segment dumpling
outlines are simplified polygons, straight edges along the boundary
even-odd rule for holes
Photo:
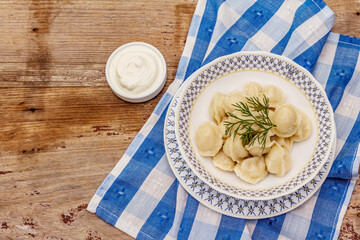
[[[271,137],[272,140],[276,142],[282,147],[286,149],[290,152],[291,150],[293,141],[292,138],[285,138],[281,137],[274,135],[276,136]]]
[[[299,110],[301,117],[301,122],[299,127],[295,134],[291,137],[292,140],[297,141],[302,141],[308,138],[310,135],[312,131],[312,126],[311,122],[309,118],[303,111]]]
[[[285,150],[284,153],[285,167],[285,171],[284,175],[289,171],[292,165],[292,161],[290,152],[286,149],[283,150]]]
[[[226,130],[228,122],[229,123],[235,123],[239,121],[239,120],[234,118],[230,116],[229,117],[225,117],[222,122],[218,125],[223,135],[224,140],[225,139],[231,136],[233,136],[233,134],[237,127],[239,127],[239,124],[235,124],[230,130],[231,131],[227,133],[229,134],[226,134]],[[241,134],[241,133],[245,132],[245,129],[238,128],[237,134]],[[238,114],[240,113],[236,112],[234,113]]]
[[[266,177],[268,173],[263,156],[255,156],[257,157],[247,158],[245,159],[239,163],[237,163],[234,169],[235,174],[243,180],[243,181],[254,184],[258,183]]]
[[[226,114],[223,107],[224,103],[225,95],[219,92],[217,92],[216,95],[214,95],[209,105],[209,113],[211,118],[218,124],[219,124],[226,115]]]
[[[226,123],[230,121],[229,118],[230,117],[225,117],[220,123],[218,126],[222,134],[223,139],[225,139],[229,137],[230,136],[232,136],[233,132],[233,130],[236,128],[232,128],[228,134],[226,134]]]
[[[268,171],[278,177],[281,177],[285,175],[290,168],[291,166],[291,157],[288,151],[275,142],[270,151],[265,157],[265,161]]]
[[[205,122],[199,126],[195,133],[195,141],[200,155],[205,156],[214,156],[218,153],[221,148],[223,144],[222,136],[221,132],[219,128],[215,123],[208,121],[209,122]]]
[[[239,111],[235,111],[231,113],[232,115],[233,116],[229,116],[229,122],[230,122],[234,123],[239,121],[239,119],[246,120],[252,120],[253,118],[249,116],[243,116],[241,112]],[[252,127],[253,130],[257,131],[261,128],[256,124],[253,124]],[[251,111],[254,116],[258,115],[256,111]],[[243,130],[239,129],[238,134],[245,132],[245,130],[241,131]],[[235,130],[238,125],[235,125],[234,128]],[[236,117],[233,117],[234,116]]]
[[[230,113],[234,111],[235,110],[235,106],[232,105],[241,102],[245,102],[246,100],[242,92],[235,90],[227,94],[225,98],[223,107],[226,113],[230,112]]]
[[[240,135],[236,134],[235,136],[230,136],[232,137],[227,138],[224,144],[223,149],[224,154],[231,158],[233,161],[238,162],[239,162],[244,158],[248,156],[248,152],[243,145],[242,142]]]
[[[286,97],[282,90],[279,88],[273,85],[269,85],[265,86],[262,93],[269,99],[269,106],[272,107],[276,107],[285,102]]]
[[[232,159],[224,154],[223,151],[219,151],[213,158],[213,162],[214,166],[215,166],[220,169],[226,171],[233,171],[236,164]]]
[[[250,146],[249,144],[245,146],[245,147],[252,156],[262,156],[262,155],[267,153],[270,151],[271,147],[274,143],[275,142],[271,141],[271,136],[274,135],[274,132],[270,130],[267,135],[266,140],[265,148],[263,150],[261,144],[256,139],[255,142]]]
[[[260,84],[256,82],[249,82],[244,88],[243,90],[244,94],[248,97],[259,97],[262,91],[262,88]]]
[[[284,138],[289,137],[295,134],[299,127],[301,120],[301,116],[298,109],[292,105],[288,104],[284,104],[284,105],[279,106],[272,115],[269,115],[273,124],[275,124],[274,130],[277,136],[284,137]]]
[[[229,133],[228,135],[224,134],[226,133],[226,127],[225,122],[229,120],[228,119],[227,117],[223,119],[218,125],[219,128],[222,135],[222,138],[225,139],[229,137]]]

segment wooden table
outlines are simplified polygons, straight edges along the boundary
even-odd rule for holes
[[[195,0],[115,1],[67,0],[0,0],[0,116],[1,121],[0,138],[0,239],[132,239],[128,235],[109,225],[99,218],[85,210],[88,203],[97,188],[115,165],[149,116],[174,77],[185,42],[188,29],[196,4]],[[163,53],[168,65],[168,76],[166,86],[158,97],[143,104],[130,104],[119,99],[112,93],[105,80],[104,69],[109,54],[120,45],[132,41],[143,41],[155,45]],[[336,15],[334,32],[360,37],[360,2],[356,0],[326,0]],[[340,239],[360,239],[360,182],[358,181],[341,228]]]

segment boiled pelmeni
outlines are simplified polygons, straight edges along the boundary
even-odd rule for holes
[[[265,157],[265,161],[268,171],[278,177],[280,177],[284,176],[291,166],[291,158],[289,152],[278,144],[279,143],[275,142],[270,151]]]
[[[276,136],[272,136],[271,139],[276,142],[282,147],[286,149],[290,152],[291,150],[293,141],[292,138],[285,138],[281,137],[274,135]]]
[[[272,107],[276,107],[285,102],[286,97],[282,90],[279,88],[273,85],[269,85],[265,86],[262,93],[269,99],[269,106]]]
[[[198,150],[199,154],[203,156],[214,156],[218,153],[221,148],[223,144],[222,136],[221,132],[219,128],[215,123],[208,121],[209,122],[205,122],[199,126],[195,133],[195,140]]]
[[[226,115],[226,114],[223,107],[224,103],[225,95],[219,92],[217,92],[213,97],[209,105],[209,113],[211,118],[218,124],[219,124]]]
[[[234,104],[238,104],[240,102],[245,102],[246,100],[243,93],[239,91],[235,90],[226,95],[225,100],[224,98],[224,103],[223,107],[226,113],[232,113],[235,109],[235,108]]]
[[[235,131],[236,126],[229,129],[229,130],[226,135],[226,129],[227,129],[226,125],[231,121],[230,118],[231,117],[225,117],[220,123],[218,126],[222,134],[223,139],[225,139],[233,135],[234,129]]]
[[[213,162],[214,166],[215,166],[220,169],[226,171],[233,171],[236,164],[232,159],[224,154],[223,151],[219,151],[213,158]]]
[[[301,116],[298,109],[292,105],[288,104],[284,104],[275,109],[277,110],[270,116],[272,123],[276,125],[277,126],[274,128],[275,134],[281,137],[289,137],[295,134],[299,127],[301,120]]]
[[[299,110],[301,117],[301,122],[299,127],[295,134],[291,137],[292,140],[297,141],[302,141],[306,139],[310,136],[312,130],[312,126],[311,122],[309,118],[303,111]]]
[[[271,137],[274,133],[270,130],[267,135],[266,138],[265,147],[263,148],[262,144],[260,144],[258,140],[255,140],[253,144],[250,147],[250,144],[247,144],[245,147],[252,156],[262,156],[262,155],[267,153],[270,151],[271,147],[274,143],[275,142],[271,141]]]
[[[267,176],[268,172],[266,169],[265,161],[263,156],[257,156],[255,157],[247,158],[242,161],[239,163],[237,163],[234,169],[235,174],[239,177],[244,181],[250,183],[255,184],[259,182],[265,178]]]
[[[233,161],[238,162],[239,162],[244,158],[248,156],[248,152],[243,145],[241,140],[240,135],[236,134],[237,135],[232,135],[231,137],[227,138],[224,144],[223,149],[224,154],[231,158]]]
[[[240,119],[245,120],[254,120],[254,118],[250,116],[245,116],[239,111],[236,110],[230,114],[233,114],[229,116],[229,122],[231,122],[236,123],[240,121]],[[252,127],[253,130],[257,131],[261,128],[256,124],[253,124]],[[250,110],[253,115],[253,116],[257,116],[259,114],[256,111]],[[245,129],[239,128],[238,134],[245,132]],[[237,123],[234,127],[234,130],[238,125]]]
[[[248,97],[259,97],[262,91],[262,88],[260,84],[256,82],[249,82],[244,88],[243,90],[244,94]]]

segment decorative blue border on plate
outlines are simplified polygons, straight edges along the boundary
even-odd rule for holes
[[[333,150],[327,160],[315,177],[306,184],[296,191],[290,194],[279,197],[269,200],[246,200],[226,195],[216,190],[200,179],[197,176],[192,170],[182,156],[179,148],[178,141],[175,134],[175,113],[179,99],[179,97],[175,96],[169,107],[165,121],[164,132],[164,143],[168,160],[172,171],[186,191],[202,204],[220,213],[234,217],[249,219],[258,219],[271,217],[283,214],[298,207],[306,201],[319,189],[326,178],[332,165],[333,155]]]
[[[265,199],[274,196],[280,196],[296,190],[313,178],[325,162],[330,153],[334,130],[332,108],[323,90],[320,85],[312,76],[308,71],[287,58],[273,54],[260,52],[256,53],[246,52],[241,52],[223,57],[201,68],[197,75],[189,79],[189,82],[184,89],[179,105],[177,135],[184,158],[201,179],[220,191],[235,196],[252,199]],[[308,163],[300,173],[290,180],[285,183],[275,187],[263,190],[246,190],[237,188],[220,181],[206,171],[197,159],[190,141],[189,125],[192,108],[196,100],[205,88],[220,77],[238,71],[260,71],[275,74],[287,80],[300,90],[307,98],[315,113],[319,132],[314,153]]]

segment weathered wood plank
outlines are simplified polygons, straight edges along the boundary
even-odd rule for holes
[[[333,11],[335,15],[335,21],[334,26],[332,30],[333,32],[347,35],[356,37],[360,38],[360,2],[356,0],[336,1],[338,0],[324,0],[327,4]]]
[[[8,33],[6,38],[0,38],[0,60],[1,66],[0,87],[11,87],[34,86],[44,87],[49,86],[107,86],[104,74],[105,64],[111,52],[124,43],[135,41],[144,41],[154,45],[163,53],[168,65],[168,76],[173,77],[184,46],[189,24],[195,8],[195,1],[167,1],[163,0],[150,2],[142,0],[143,1],[30,1],[4,1],[0,3],[8,9],[0,13],[0,22],[5,23],[0,25],[0,32]]]
[[[2,195],[0,199],[0,237],[9,239],[133,239],[84,210],[96,189],[118,161],[155,107],[161,96],[174,78],[176,70],[185,42],[188,29],[196,4],[195,0],[118,1],[107,0],[99,1],[83,0],[79,1],[67,0],[0,0],[0,96],[0,178]],[[105,80],[104,71],[107,58],[114,49],[123,44],[132,41],[143,41],[155,45],[163,53],[168,65],[168,75],[166,87],[158,97],[143,104],[130,104],[119,99],[112,93]],[[339,33],[360,37],[360,2],[355,0],[338,1],[334,0],[327,0],[329,7],[335,12],[336,18],[333,30]],[[348,209],[341,228],[340,239],[360,239],[360,181],[358,180]]]
[[[110,239],[114,237],[126,238],[125,234],[111,227],[98,218],[85,211],[85,207],[100,184],[117,162],[156,104],[157,100],[150,101],[141,105],[130,104],[119,100],[108,87],[95,87],[83,88],[70,87],[66,88],[20,88],[0,89],[0,110],[3,114],[0,138],[0,167],[1,171],[0,178],[2,195],[0,203],[0,222],[6,226],[0,229],[0,236],[7,236],[13,239],[35,236],[39,239],[84,239],[89,236]]]

